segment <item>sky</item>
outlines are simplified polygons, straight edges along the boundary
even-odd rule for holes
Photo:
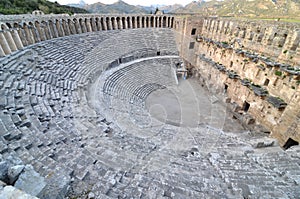
[[[185,5],[192,2],[194,0],[147,0],[149,1],[141,0],[122,0],[125,2],[132,5],[140,5],[147,6],[161,4],[165,5],[169,5],[178,4]],[[98,2],[100,2],[106,4],[111,4],[117,1],[118,0],[83,0],[88,4],[92,4]],[[53,2],[56,1],[60,4],[64,5],[74,3],[79,3],[80,0],[49,0]]]

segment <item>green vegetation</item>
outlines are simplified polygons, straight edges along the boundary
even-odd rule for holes
[[[280,71],[275,71],[275,75],[280,76],[282,75],[282,72]]]
[[[87,11],[83,9],[79,8],[61,5],[56,2],[54,3],[50,2],[46,0],[25,0],[27,1],[21,0],[0,0],[0,14],[8,15],[9,14],[25,14],[32,13],[32,11],[36,10],[40,10],[44,12],[46,14],[54,13],[55,14],[60,14],[65,13],[69,14],[78,13],[87,13]]]
[[[284,50],[283,52],[285,55],[288,51],[289,50]]]

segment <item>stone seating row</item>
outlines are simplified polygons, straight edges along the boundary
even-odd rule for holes
[[[78,104],[82,99],[81,93],[79,95],[78,85],[88,83],[89,78],[88,75],[94,70],[103,67],[105,70],[106,64],[131,51],[135,48],[146,48],[138,41],[133,43],[137,45],[127,50],[123,50],[116,53],[109,49],[114,45],[117,38],[108,38],[118,33],[112,33],[103,39],[108,40],[104,45],[99,37],[95,34],[91,34],[94,38],[84,37],[79,37],[78,43],[75,38],[65,38],[60,42],[55,40],[40,43],[26,49],[1,60],[1,86],[0,91],[4,96],[1,100],[1,114],[0,119],[6,128],[1,135],[1,143],[3,147],[4,154],[12,154],[21,157],[24,162],[33,165],[38,172],[45,176],[49,175],[54,169],[60,170],[66,176],[74,176],[77,178],[83,179],[88,173],[87,165],[93,165],[93,162],[87,161],[93,157],[89,155],[82,156],[80,161],[87,162],[77,166],[79,157],[72,157],[75,153],[67,153],[64,149],[76,150],[80,155],[84,150],[81,146],[79,139],[81,129],[74,125],[74,118],[80,119],[87,128],[96,128],[94,122],[97,118],[101,120],[104,118],[92,117],[88,117],[89,113],[84,114],[80,113],[81,108],[77,108]],[[100,46],[97,50],[101,49],[101,56],[94,62],[93,48],[98,45]],[[129,45],[132,40],[129,36],[127,41],[122,44]],[[103,163],[107,157],[108,160],[112,156],[107,156],[103,158]],[[56,154],[65,154],[64,158]],[[107,149],[103,145],[102,150]],[[73,145],[74,139],[77,144]],[[70,161],[66,163],[65,159]],[[141,35],[148,33],[144,32]]]
[[[172,73],[171,66],[175,67],[175,63],[181,61],[177,58],[178,59],[159,58],[155,57],[157,59],[141,61],[143,62],[134,63],[121,69],[116,71],[107,78],[103,86],[103,92],[108,95],[116,97],[125,101],[128,103],[136,103],[141,104],[150,93],[155,90],[161,88],[175,84],[175,78]]]

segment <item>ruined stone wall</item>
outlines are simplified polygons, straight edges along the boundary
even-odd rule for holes
[[[181,55],[186,61],[188,66],[192,67],[194,74],[199,77],[210,89],[217,94],[224,94],[228,97],[226,101],[234,105],[234,112],[237,118],[248,124],[254,123],[265,127],[266,131],[270,131],[272,136],[276,137],[282,146],[290,138],[300,142],[299,108],[300,104],[300,81],[299,30],[297,25],[291,24],[268,22],[235,20],[212,18],[194,18],[179,18],[175,20],[175,28],[178,33],[178,42],[180,45]]]
[[[3,57],[32,44],[60,37],[89,32],[100,31],[124,29],[157,27],[168,28],[172,28],[173,26],[174,17],[167,15],[161,15],[157,16],[153,15],[77,15],[72,16],[64,15],[45,15],[41,16],[29,15],[1,16],[0,23],[0,57]]]

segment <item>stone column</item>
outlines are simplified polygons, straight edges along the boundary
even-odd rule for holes
[[[15,51],[17,51],[18,50],[16,45],[14,41],[10,32],[8,31],[10,30],[5,30],[3,33],[6,40],[12,52]]]
[[[12,37],[15,42],[16,46],[19,50],[23,48],[24,47],[20,38],[16,29],[12,29],[11,32]]]
[[[17,28],[17,31],[20,38],[22,42],[23,46],[27,46],[28,44],[25,33],[24,29],[20,28]]]
[[[121,17],[119,22],[120,26],[120,29],[124,29],[122,19]]]
[[[133,30],[135,28],[137,28],[137,21],[135,16],[133,16],[132,19],[132,26]]]
[[[56,26],[58,33],[59,37],[64,37],[65,35],[62,25],[61,21],[59,20],[56,21]]]
[[[91,27],[93,32],[98,31],[98,29],[96,25],[95,18],[94,17],[90,19]]]
[[[112,23],[111,18],[108,18],[108,21],[106,21],[107,23],[107,28],[108,30],[112,30]]]
[[[3,50],[1,44],[0,47],[0,57],[4,57],[5,55],[4,51]]]
[[[85,19],[85,21],[87,32],[92,32],[92,29],[90,21],[87,19]]]
[[[39,36],[41,41],[45,41],[46,39],[44,31],[40,24],[36,24],[36,28],[38,33],[39,33]]]
[[[102,28],[103,30],[107,30],[107,26],[106,19],[104,18],[102,18]]]
[[[82,33],[81,29],[81,25],[80,25],[79,21],[75,20],[74,24],[75,24],[76,33],[79,34],[81,34]]]
[[[76,34],[76,30],[74,24],[70,19],[68,22],[68,25],[70,30],[70,34],[73,34],[71,35]]]
[[[115,18],[114,17],[113,24],[113,29],[116,29],[114,30],[118,29],[117,19]]]
[[[58,31],[57,31],[55,23],[54,23],[51,21],[49,21],[49,29],[52,36],[52,38],[57,38],[58,36]]]
[[[47,40],[52,39],[51,30],[50,31],[49,23],[44,21],[43,23],[42,21],[42,27],[43,27],[46,39]]]
[[[70,32],[69,27],[66,21],[64,19],[62,22],[62,28],[65,36],[71,35],[70,34]]]
[[[123,27],[124,29],[128,29],[127,19],[125,18],[124,17]]]
[[[5,53],[5,55],[11,54],[11,50],[8,43],[7,43],[6,39],[3,34],[3,31],[0,31],[0,44],[2,48],[4,53]]]
[[[87,28],[85,23],[82,19],[80,22],[81,29],[82,31],[82,33],[86,33],[87,32]]]
[[[142,17],[139,17],[139,27],[137,28],[142,28]]]
[[[139,27],[144,28],[146,26],[145,23],[145,17],[141,17],[141,26]]]
[[[133,29],[131,28],[133,28],[132,25],[132,19],[133,18],[129,17],[129,28]]]
[[[41,41],[40,38],[39,34],[35,26],[33,25],[32,25],[28,28],[30,28],[35,42],[33,43],[37,43]]]
[[[150,17],[148,17],[146,18],[146,22],[147,24],[146,25],[148,29],[150,26]]]

